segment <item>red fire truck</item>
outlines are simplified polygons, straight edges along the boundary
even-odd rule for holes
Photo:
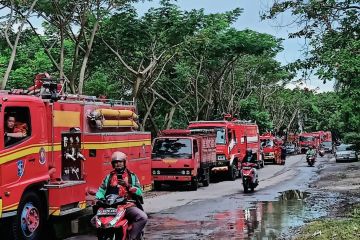
[[[276,164],[286,164],[284,163],[286,162],[281,160],[281,141],[275,137],[275,136],[270,133],[266,133],[260,136],[261,147],[262,145],[263,156],[264,162],[270,162]]]
[[[328,131],[324,132],[324,137],[323,141],[330,142],[332,142],[332,135],[331,131]]]
[[[246,153],[246,149],[251,148],[256,157],[259,161],[259,166],[264,166],[261,158],[258,126],[250,121],[246,121],[234,119],[220,121],[198,121],[190,122],[188,129],[215,129],[216,133],[216,152],[217,158],[216,167],[212,168],[212,173],[226,172],[230,180],[234,180],[238,177],[241,167],[241,163],[244,158]],[[227,119],[232,117],[226,116]]]
[[[87,207],[86,198],[92,190],[97,189],[105,175],[111,171],[111,155],[113,151],[118,150],[122,151],[128,155],[128,167],[138,175],[141,183],[146,188],[151,188],[151,133],[135,131],[137,128],[134,102],[99,99],[87,96],[69,95],[61,95],[58,86],[53,79],[41,78],[43,82],[37,91],[32,91],[35,95],[27,95],[27,91],[16,91],[16,95],[6,91],[0,92],[0,123],[1,127],[0,150],[0,218],[13,217],[14,233],[18,239],[38,239],[40,233],[43,229],[46,219],[50,216],[61,216],[81,210]]]
[[[311,147],[316,148],[317,145],[316,141],[317,141],[315,136],[311,133],[300,133],[299,136],[299,145],[300,151],[301,153],[305,153],[309,147],[309,146],[313,146]]]
[[[210,182],[210,172],[212,168],[216,166],[216,145],[215,141],[216,137],[214,130],[179,130],[173,129],[162,131],[159,137],[154,139],[152,154],[152,176],[155,189],[160,189],[162,183],[174,184],[185,183],[190,183],[191,189],[193,190],[197,190],[199,181],[204,186],[208,186]]]

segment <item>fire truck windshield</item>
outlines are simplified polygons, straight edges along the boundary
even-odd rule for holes
[[[158,138],[160,139],[156,139],[154,145],[152,153],[152,157],[153,159],[158,158],[166,158],[164,157],[173,158],[184,158],[191,159],[192,157],[192,150],[191,141],[190,139],[178,138]]]
[[[303,142],[309,141],[313,141],[316,139],[314,137],[310,136],[300,136],[299,140]]]
[[[274,145],[274,144],[273,140],[269,139],[264,139],[262,140],[261,141],[261,146],[264,147],[273,147]]]
[[[223,128],[218,128],[214,129],[216,130],[216,144],[226,144],[225,129]]]

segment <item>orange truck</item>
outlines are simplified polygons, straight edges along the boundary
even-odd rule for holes
[[[152,177],[155,189],[160,189],[163,183],[172,185],[181,184],[189,184],[192,190],[197,190],[199,182],[204,186],[208,186],[210,182],[210,173],[212,169],[216,164],[216,145],[215,140],[216,136],[213,130],[190,130],[172,129],[162,131],[159,137],[155,138],[153,142],[153,146],[151,158],[152,160]]]
[[[261,147],[262,145],[263,156],[264,162],[271,162],[271,163],[284,165],[286,161],[281,159],[281,141],[275,137],[275,136],[270,133],[266,133],[260,136]]]
[[[151,189],[151,133],[137,131],[135,102],[98,99],[94,97],[63,94],[55,80],[37,75],[36,79],[43,81],[35,91],[1,91],[0,96],[0,123],[1,127],[0,134],[5,137],[0,138],[0,218],[12,218],[14,235],[19,239],[38,239],[49,216],[62,216],[82,210],[89,206],[90,202],[85,201],[101,183],[105,175],[111,171],[111,153],[117,150],[122,151],[128,155],[127,167],[136,173],[145,189]]]

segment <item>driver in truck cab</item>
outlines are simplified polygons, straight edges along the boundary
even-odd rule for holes
[[[129,232],[129,239],[141,239],[141,233],[145,226],[148,218],[146,214],[142,209],[140,202],[142,202],[142,192],[141,188],[140,183],[137,176],[132,172],[126,168],[126,161],[127,157],[125,153],[117,151],[112,154],[112,158],[111,162],[113,169],[104,179],[96,194],[96,199],[104,199],[107,195],[112,194],[118,194],[123,197],[137,201],[137,207],[131,207],[126,209],[125,217],[128,219],[130,224],[132,224],[132,228]]]
[[[6,146],[18,141],[27,136],[27,125],[24,123],[22,123],[16,122],[16,119],[14,115],[8,115],[6,121],[4,131],[4,141]]]

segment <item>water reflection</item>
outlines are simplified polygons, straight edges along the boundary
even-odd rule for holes
[[[216,212],[210,215],[206,216],[205,220],[200,221],[194,220],[182,220],[174,216],[165,217],[161,214],[154,214],[148,224],[146,234],[147,239],[275,239],[279,237],[281,233],[287,232],[290,228],[301,226],[307,221],[325,215],[325,212],[314,211],[306,205],[303,199],[309,195],[298,191],[290,191],[281,194],[278,201],[274,201],[250,203],[250,207],[234,209],[230,209],[226,211]],[[193,219],[198,218],[195,215]]]

